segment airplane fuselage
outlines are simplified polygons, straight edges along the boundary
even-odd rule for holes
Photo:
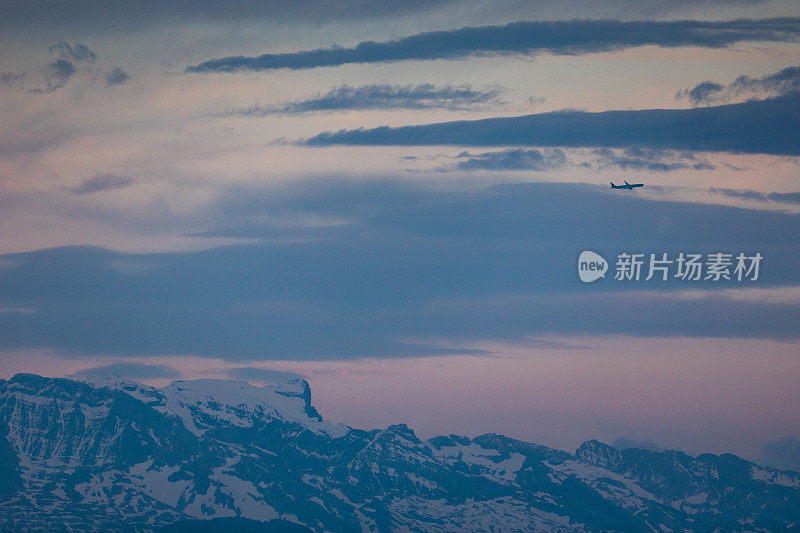
[[[636,184],[631,184],[626,181],[625,180],[625,185],[614,185],[613,182],[610,182],[612,190],[613,189],[619,189],[632,190],[637,187],[642,187],[645,185],[640,183]]]

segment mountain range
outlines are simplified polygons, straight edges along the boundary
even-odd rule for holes
[[[730,454],[691,456],[678,451],[621,450],[594,440],[583,443],[574,454],[492,433],[473,438],[451,435],[422,440],[404,423],[368,431],[326,421],[312,405],[308,382],[291,376],[259,388],[243,381],[211,380],[177,381],[160,389],[115,377],[93,382],[20,374],[0,383],[0,530],[7,531],[344,531],[800,531],[800,474],[760,466]]]

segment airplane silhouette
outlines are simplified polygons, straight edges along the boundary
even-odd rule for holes
[[[613,189],[621,189],[634,190],[632,189],[638,187],[642,187],[645,185],[640,183],[636,184],[631,184],[626,181],[625,180],[625,185],[614,185],[613,182],[610,182],[612,190]]]

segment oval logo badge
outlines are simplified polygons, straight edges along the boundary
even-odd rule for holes
[[[589,283],[605,277],[605,274],[608,269],[608,262],[601,256],[594,252],[586,250],[581,253],[578,260],[578,274],[582,282]]]

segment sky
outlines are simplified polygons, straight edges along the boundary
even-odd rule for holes
[[[406,422],[422,436],[496,432],[569,451],[592,438],[695,452],[736,453],[748,458],[800,468],[800,134],[800,5],[790,1],[594,2],[384,1],[212,2],[1,2],[0,39],[0,380],[21,372],[90,378],[113,372],[150,384],[205,377],[269,381],[279,372],[298,373],[310,381],[315,404],[324,416],[359,428]],[[577,269],[584,250],[605,260],[603,276],[584,283]],[[703,270],[696,280],[682,268],[693,254]],[[609,189],[625,180],[646,185],[633,191]],[[642,261],[639,279],[624,264]]]

